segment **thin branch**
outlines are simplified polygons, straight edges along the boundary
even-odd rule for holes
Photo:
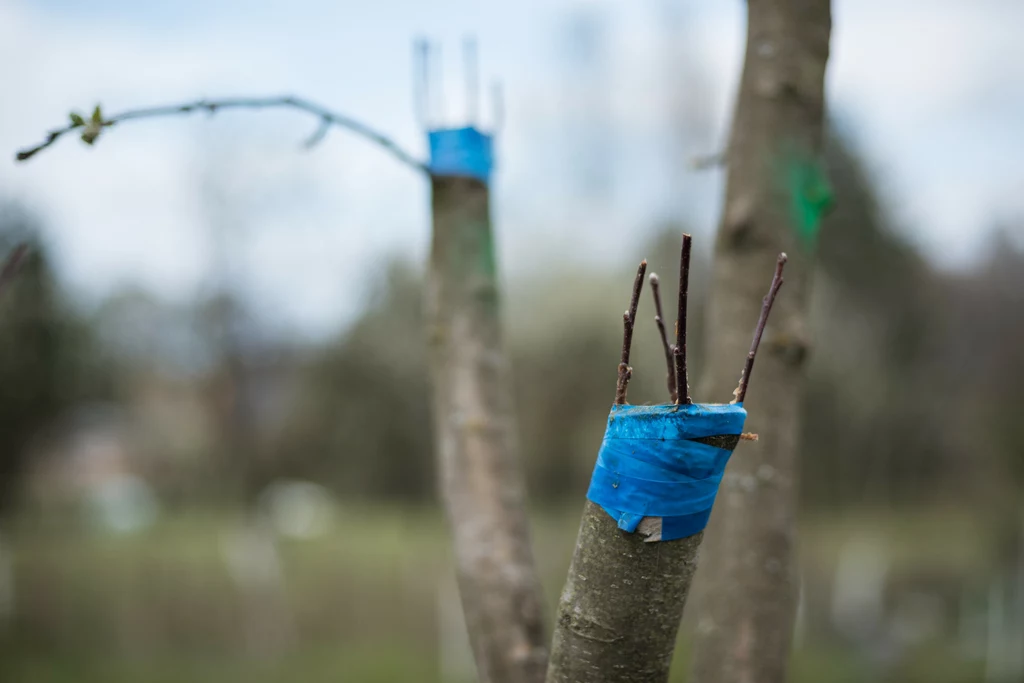
[[[319,105],[304,99],[288,96],[276,97],[230,98],[219,100],[200,100],[189,103],[131,110],[109,117],[103,117],[98,126],[109,127],[122,122],[136,119],[159,117],[203,111],[213,114],[222,109],[237,108],[259,109],[264,108],[293,108],[313,114],[321,120],[321,127],[307,143],[317,143],[326,133],[325,128],[332,125],[348,130],[377,144],[403,163],[419,171],[429,172],[428,167],[389,138],[366,125],[347,116],[333,112]],[[15,158],[19,161],[26,161],[64,136],[79,128],[85,128],[83,135],[90,135],[90,143],[98,134],[98,129],[91,131],[92,122],[86,123],[81,116],[64,127],[50,131],[44,141],[37,145],[18,152]]]
[[[431,128],[430,115],[430,73],[429,69],[430,47],[427,39],[420,39],[416,40],[414,54],[414,97],[416,118],[422,128],[427,129]]]
[[[677,403],[678,396],[673,363],[673,348],[668,341],[666,328],[664,322],[659,286],[660,282],[656,273],[652,273],[649,278],[656,311],[655,321],[658,328],[667,366],[667,385],[671,403]]]
[[[492,129],[495,134],[499,132],[503,129],[505,118],[505,110],[503,84],[499,81],[494,81],[491,86],[492,112],[493,120],[492,125]]]
[[[756,355],[768,317],[770,313],[776,296],[784,281],[782,276],[784,267],[788,259],[786,253],[779,253],[776,267],[769,290],[762,302],[762,307],[754,334],[753,339],[738,386],[733,392],[734,398],[731,403],[740,403],[744,401],[750,376],[753,368]]]
[[[678,308],[676,326],[676,343],[673,350],[677,392],[675,404],[691,404],[687,373],[687,359],[686,340],[688,284],[692,237],[688,234],[684,234],[682,240],[679,283]]]
[[[631,376],[631,369],[629,365],[630,350],[637,310],[647,264],[646,258],[640,263],[634,283],[629,308],[623,315],[624,329],[623,344],[620,363],[618,367],[618,376],[615,403],[621,405],[626,403],[627,386]]]
[[[20,269],[21,263],[28,249],[27,243],[20,243],[13,249],[7,257],[0,271],[0,293],[2,293],[14,278]]]
[[[702,171],[725,167],[726,165],[726,155],[723,151],[717,153],[713,153],[695,156],[690,159],[690,166],[693,171]]]
[[[327,135],[332,124],[330,120],[326,119],[321,119],[317,128],[311,136],[303,143],[303,147],[307,149],[311,149],[322,141]]]

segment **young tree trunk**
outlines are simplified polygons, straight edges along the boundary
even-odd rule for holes
[[[822,140],[825,74],[831,25],[829,0],[748,0],[748,35],[744,67],[727,155],[728,179],[723,217],[717,238],[707,332],[711,341],[700,393],[707,398],[736,383],[736,359],[742,357],[749,342],[749,320],[756,317],[764,293],[760,273],[769,270],[780,250],[790,254],[785,297],[781,296],[758,363],[758,379],[745,401],[750,417],[746,427],[761,436],[758,443],[745,445],[732,457],[708,531],[708,542],[699,575],[694,671],[697,683],[781,683],[785,676],[798,589],[795,549],[796,476],[803,359],[807,351],[804,320],[816,213],[821,207],[822,184],[813,182]]]
[[[543,680],[547,657],[541,591],[532,556],[525,505],[525,487],[516,448],[509,365],[502,347],[497,276],[487,185],[473,178],[432,176],[433,236],[426,297],[431,372],[433,377],[435,438],[443,498],[453,537],[460,595],[481,683],[536,683]]]
[[[644,534],[621,531],[611,516],[599,506],[588,500],[585,505],[576,548],[559,606],[546,683],[655,683],[667,681],[678,630],[690,584],[697,565],[697,556],[703,533],[672,541],[646,542]]]

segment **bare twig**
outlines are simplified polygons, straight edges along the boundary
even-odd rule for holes
[[[644,260],[639,265],[632,292],[629,308],[623,315],[624,329],[623,344],[620,363],[618,367],[618,376],[615,403],[621,405],[626,403],[627,386],[632,373],[629,362],[631,343],[639,300],[642,289],[643,281],[648,261]]]
[[[740,403],[744,401],[750,376],[753,368],[756,355],[767,320],[770,313],[776,296],[784,281],[782,276],[784,267],[788,259],[786,253],[779,253],[775,270],[768,293],[763,299],[761,312],[755,330],[753,339],[738,386],[734,391],[734,398],[731,403]]]
[[[660,282],[656,273],[652,273],[649,278],[655,305],[656,312],[655,321],[658,328],[667,366],[667,385],[671,403],[676,403],[678,398],[673,361],[673,348],[668,341],[666,328],[664,322],[659,286]]]
[[[28,249],[27,244],[23,243],[16,245],[7,257],[0,272],[0,293],[3,292],[17,274],[20,268],[23,259]]]
[[[691,404],[687,373],[687,362],[686,339],[688,284],[692,238],[689,234],[683,234],[680,263],[678,307],[676,326],[676,343],[673,350],[677,392],[675,404]]]
[[[276,97],[230,98],[218,100],[199,100],[195,102],[126,111],[113,116],[103,117],[95,123],[99,127],[91,131],[92,122],[87,122],[82,116],[74,115],[68,125],[50,131],[42,143],[18,152],[15,159],[25,161],[53,144],[62,137],[80,128],[84,129],[83,136],[89,135],[88,143],[94,141],[101,127],[109,127],[128,120],[166,116],[204,111],[213,114],[222,109],[237,108],[259,109],[264,108],[293,108],[312,114],[320,119],[320,126],[305,146],[311,146],[322,140],[328,127],[337,126],[361,136],[379,145],[404,164],[424,172],[429,172],[427,166],[402,148],[394,141],[366,125],[347,116],[333,112],[319,105],[304,99],[288,96]]]
[[[726,166],[726,155],[722,152],[713,153],[695,156],[690,159],[690,166],[692,170],[697,171],[709,170]]]

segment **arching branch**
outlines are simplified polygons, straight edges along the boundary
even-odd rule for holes
[[[50,131],[44,141],[35,146],[19,151],[16,156],[17,161],[26,161],[64,136],[81,128],[82,140],[91,145],[99,135],[102,129],[123,122],[136,119],[160,117],[204,111],[213,114],[222,109],[239,109],[290,108],[304,111],[317,117],[320,122],[318,129],[306,143],[307,148],[321,141],[331,125],[345,129],[377,144],[401,162],[419,171],[430,173],[427,166],[391,139],[366,125],[345,115],[336,113],[308,100],[289,96],[275,97],[229,98],[218,100],[200,100],[188,103],[131,110],[107,117],[103,116],[98,105],[94,111],[92,117],[87,119],[79,114],[71,113],[69,125]]]

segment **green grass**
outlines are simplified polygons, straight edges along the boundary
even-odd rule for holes
[[[4,653],[4,681],[32,683],[179,683],[189,682],[244,683],[272,683],[290,681],[335,683],[340,680],[368,683],[391,683],[397,681],[438,682],[436,658],[429,653],[418,652],[411,648],[382,646],[356,647],[341,644],[336,646],[306,647],[276,658],[242,657],[230,654],[202,657],[191,654],[160,653],[137,657],[109,657],[99,653],[58,653],[54,655]]]
[[[195,511],[169,516],[143,534],[123,537],[100,534],[62,521],[24,520],[4,536],[13,546],[16,617],[0,635],[0,679],[6,683],[155,683],[184,681],[251,682],[331,681],[439,683],[438,582],[450,572],[450,547],[441,516],[434,510],[360,507],[339,510],[331,532],[313,540],[281,540],[278,544],[283,580],[280,592],[269,601],[254,600],[231,579],[221,550],[224,536],[241,525],[239,516],[221,511]],[[866,534],[878,537],[901,570],[943,562],[952,570],[968,573],[985,569],[989,542],[963,518],[948,512],[927,511],[886,517],[869,512],[808,521],[802,526],[801,553],[806,571],[828,576],[844,539]],[[979,664],[964,660],[950,643],[935,643],[912,652],[881,679],[852,650],[825,636],[812,624],[802,647],[793,656],[790,679],[796,683],[888,680],[954,683],[979,680]],[[578,520],[577,508],[536,514],[533,541],[550,608],[554,606],[570,558]],[[286,613],[292,625],[291,639],[273,647],[252,639],[265,626],[275,624]],[[671,680],[686,680],[687,642],[683,637]]]

